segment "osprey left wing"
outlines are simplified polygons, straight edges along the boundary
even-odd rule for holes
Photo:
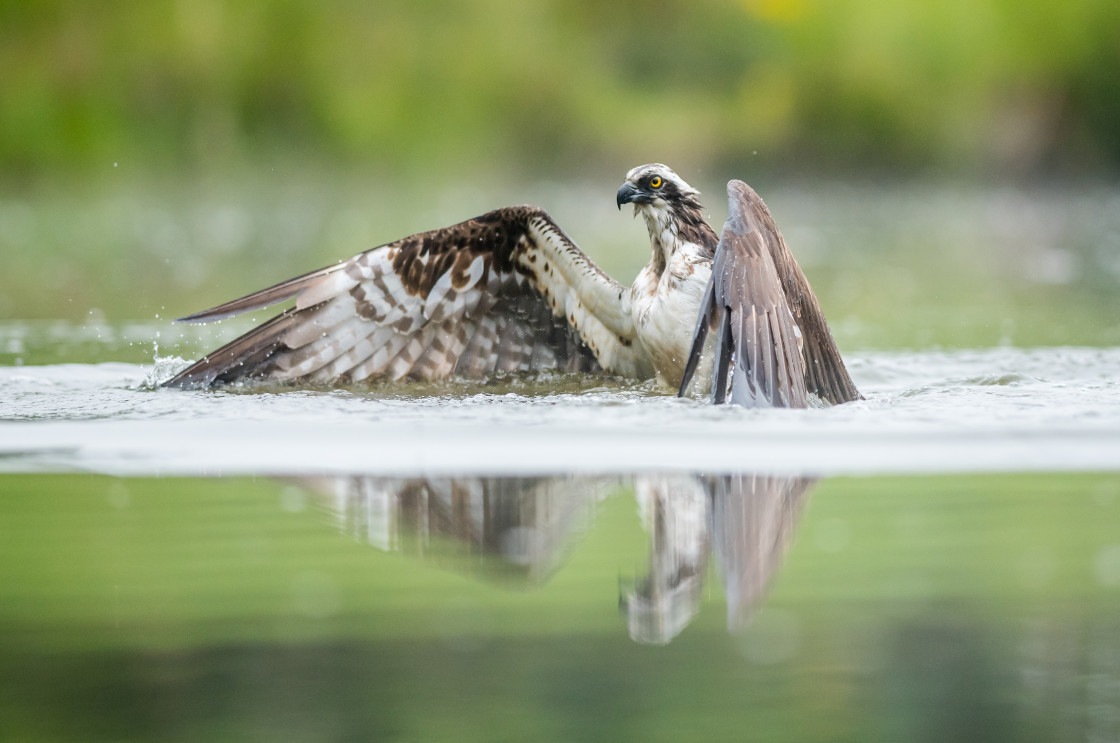
[[[710,396],[714,404],[729,401],[747,407],[807,407],[809,392],[832,404],[860,399],[829,330],[818,301],[760,196],[744,182],[732,179],[727,185],[729,212],[714,257],[711,278],[705,291],[678,395],[684,396],[704,349],[707,332],[715,331],[715,356]]]

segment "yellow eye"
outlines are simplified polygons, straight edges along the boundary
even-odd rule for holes
[[[650,181],[650,186],[655,189],[662,187],[663,182],[661,178],[655,175]]]

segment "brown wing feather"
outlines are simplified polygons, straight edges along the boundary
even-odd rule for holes
[[[437,379],[452,375],[482,377],[495,371],[552,368],[583,370],[600,368],[598,354],[592,351],[586,334],[595,330],[579,327],[577,321],[592,326],[595,319],[566,312],[573,288],[560,270],[538,270],[532,262],[545,255],[541,241],[554,240],[553,247],[573,268],[568,273],[595,285],[601,293],[622,291],[579,250],[541,209],[526,206],[501,209],[449,227],[414,235],[362,253],[342,263],[319,270],[188,317],[186,321],[209,321],[295,297],[296,306],[196,362],[164,384],[171,387],[196,388],[246,379],[303,380],[320,383],[406,377]]]
[[[286,311],[204,357],[167,382],[163,386],[187,388],[204,387],[235,381],[243,376],[244,370],[259,368],[265,361],[273,356],[281,345],[284,333],[293,327],[297,319],[291,311]]]
[[[801,268],[793,256],[763,200],[747,184],[733,180],[741,194],[740,205],[745,215],[756,227],[764,237],[792,314],[803,335],[803,351],[806,369],[806,385],[809,391],[833,404],[837,404],[862,399],[846,368],[818,300]]]
[[[711,394],[713,402],[722,403],[730,392],[732,402],[746,406],[806,407],[808,391],[836,404],[860,398],[834,343],[818,302],[761,198],[745,183],[734,180],[728,183],[729,215],[716,250],[711,281],[705,294],[680,390],[683,395],[695,371],[709,329],[716,330],[716,355]]]
[[[179,319],[175,322],[192,323],[201,323],[222,320],[249,311],[269,306],[290,299],[309,286],[318,283],[325,277],[343,268],[343,264],[335,264],[283,282],[238,299],[217,306]]]

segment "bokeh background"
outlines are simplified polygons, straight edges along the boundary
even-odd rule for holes
[[[1080,0],[1076,3],[957,0],[935,3],[799,0],[468,2],[313,3],[288,0],[155,0],[143,3],[39,2],[5,2],[0,11],[0,65],[5,71],[0,96],[0,164],[12,177],[98,172],[118,161],[133,170],[260,168],[263,160],[280,159],[411,176],[464,177],[473,170],[509,170],[533,178],[546,169],[570,177],[614,175],[621,165],[651,157],[717,171],[847,169],[965,174],[990,173],[1097,172],[1120,165],[1120,6],[1109,0]]]
[[[722,187],[727,177],[743,177],[762,192],[805,266],[844,347],[1021,344],[1120,344],[1120,5],[1113,0],[948,0],[936,3],[802,0],[463,2],[342,2],[182,0],[94,3],[43,0],[0,4],[0,318],[104,323],[177,317],[415,231],[447,224],[508,203],[535,202],[549,209],[588,253],[625,281],[648,259],[643,229],[614,212],[613,192],[626,170],[645,161],[665,161],[707,194],[714,223],[723,219]]]

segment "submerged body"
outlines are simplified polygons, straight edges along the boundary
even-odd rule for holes
[[[616,204],[632,203],[646,223],[651,238],[651,260],[628,288],[603,273],[541,208],[525,206],[500,209],[462,223],[404,238],[330,266],[183,319],[188,322],[207,322],[294,298],[296,305],[180,372],[164,385],[194,389],[253,379],[339,384],[379,379],[485,378],[495,373],[538,370],[603,371],[628,378],[655,378],[673,389],[696,374],[706,381],[710,364],[700,361],[693,340],[706,334],[698,320],[703,310],[715,324],[712,270],[724,245],[701,215],[698,193],[664,165],[652,164],[633,169],[617,193]],[[850,395],[810,389],[832,403],[857,397],[837,352],[815,359],[814,364],[839,369],[850,388]],[[804,406],[804,393],[774,390],[769,404]],[[806,360],[786,355],[787,375],[804,376]],[[726,343],[713,359],[724,364],[743,364],[746,354],[728,355]],[[782,294],[782,281],[771,264],[762,282]],[[781,311],[792,318],[789,301],[780,300]],[[810,321],[824,322],[818,306]],[[761,300],[773,303],[773,291]]]

